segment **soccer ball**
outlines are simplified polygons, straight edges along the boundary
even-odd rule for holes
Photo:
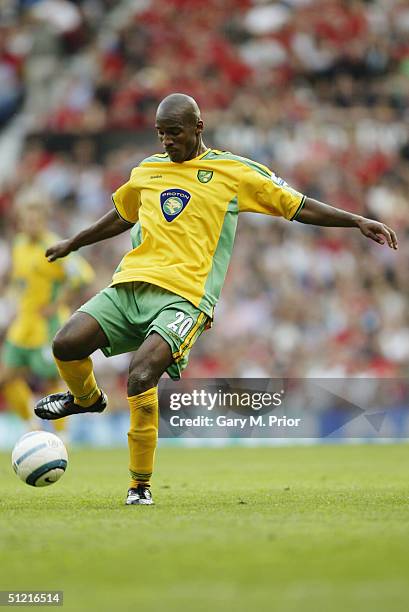
[[[16,444],[12,452],[12,466],[17,476],[24,482],[29,485],[37,487],[47,486],[56,482],[64,473],[67,467],[68,457],[66,449],[61,439],[51,433],[43,431],[32,431],[22,436]]]

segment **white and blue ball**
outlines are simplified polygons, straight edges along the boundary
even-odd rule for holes
[[[61,478],[66,469],[68,461],[68,457],[66,449],[61,439],[57,436],[51,433],[43,431],[33,431],[24,435],[19,439],[14,448],[12,454],[12,466],[17,476],[24,482],[29,485],[37,487],[43,487],[54,483]]]

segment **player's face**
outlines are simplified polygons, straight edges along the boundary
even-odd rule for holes
[[[45,215],[41,209],[36,207],[27,206],[27,208],[23,211],[19,212],[18,219],[19,229],[24,233],[30,237],[34,239],[40,236],[44,232],[45,228]]]
[[[165,150],[168,154],[172,162],[181,163],[197,156],[200,142],[200,135],[203,129],[203,124],[200,119],[195,126],[189,123],[180,118],[163,117],[157,116],[156,127],[159,138]]]

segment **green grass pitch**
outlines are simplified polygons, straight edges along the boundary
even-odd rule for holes
[[[407,611],[409,607],[409,445],[330,446],[283,448],[251,448],[197,449],[163,448],[159,451],[153,489],[156,503],[155,507],[124,507],[123,500],[127,484],[127,450],[72,451],[68,471],[60,482],[46,489],[33,489],[18,481],[10,469],[8,454],[0,454],[0,590],[64,590],[64,611],[122,611],[126,610],[210,612],[275,611],[282,612]]]

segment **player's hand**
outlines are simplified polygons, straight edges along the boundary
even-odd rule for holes
[[[72,246],[71,241],[67,239],[59,242],[53,245],[47,249],[45,255],[50,263],[58,259],[66,256],[74,250]]]
[[[358,222],[358,226],[362,234],[367,237],[382,245],[386,242],[390,248],[397,250],[398,246],[397,237],[394,231],[389,227],[383,223],[368,219],[363,218]]]

